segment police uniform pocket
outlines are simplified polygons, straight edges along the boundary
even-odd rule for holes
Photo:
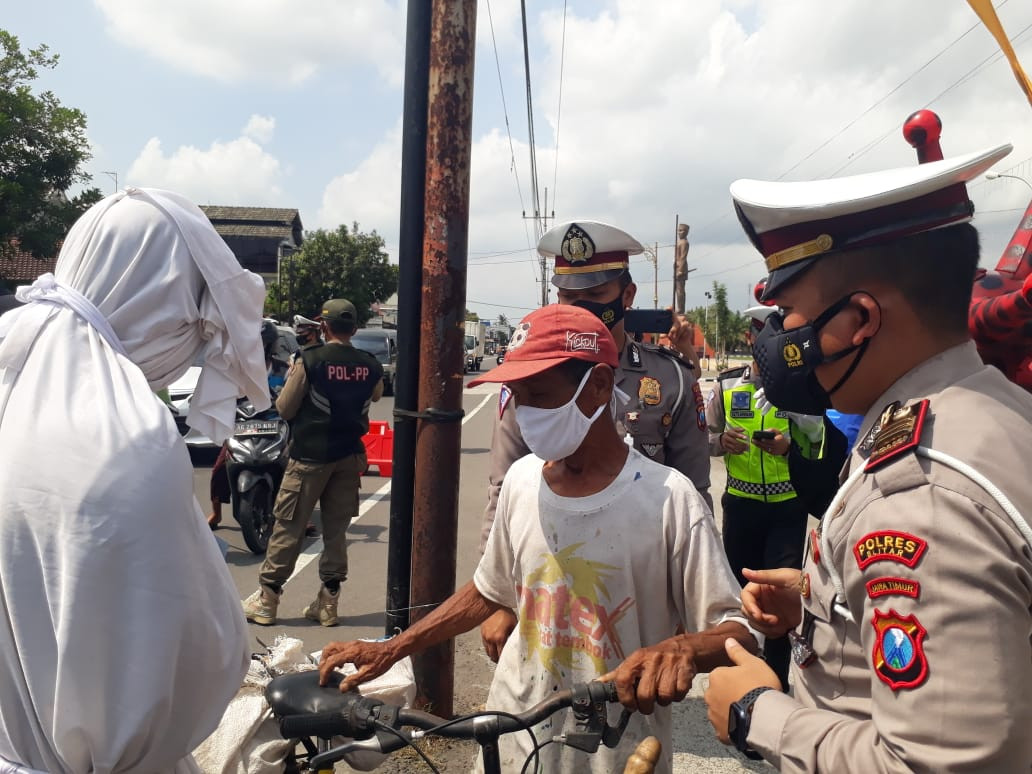
[[[274,508],[274,517],[280,520],[289,521],[293,519],[296,513],[302,490],[302,478],[292,461],[284,474],[276,500]]]

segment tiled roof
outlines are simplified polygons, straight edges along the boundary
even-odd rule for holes
[[[223,221],[254,222],[270,224],[277,223],[291,226],[299,216],[298,209],[231,206],[200,205],[201,209],[211,221]]]
[[[221,236],[264,237],[279,239],[289,239],[293,232],[292,228],[288,225],[244,224],[213,222],[213,226]]]
[[[53,271],[56,264],[56,258],[40,259],[33,256],[29,253],[18,249],[16,241],[9,250],[0,250],[0,280],[5,280],[9,283],[16,282],[31,282],[42,274]]]

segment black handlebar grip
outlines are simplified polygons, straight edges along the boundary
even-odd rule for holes
[[[338,711],[328,711],[319,713],[291,715],[280,718],[279,723],[281,737],[288,739],[295,739],[314,736],[325,739],[329,739],[335,736],[345,735],[349,732],[347,717]]]
[[[594,701],[603,700],[610,703],[619,703],[619,698],[614,680],[602,683],[596,682],[587,683],[589,694]]]

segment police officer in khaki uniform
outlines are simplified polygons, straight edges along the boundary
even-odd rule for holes
[[[703,399],[694,362],[671,349],[633,341],[624,331],[623,313],[633,305],[636,289],[628,270],[629,256],[643,253],[643,245],[621,229],[599,222],[584,220],[559,224],[544,234],[538,244],[538,252],[555,258],[555,272],[551,282],[558,288],[558,303],[582,305],[601,319],[622,346],[616,386],[627,396],[627,402],[617,409],[618,431],[630,436],[635,448],[654,460],[674,468],[690,479],[712,510],[709,488],[710,461]],[[481,538],[482,551],[493,523],[497,498],[506,472],[514,461],[530,453],[519,432],[512,410],[506,410],[511,394],[502,387],[491,446],[488,498]],[[503,610],[480,627],[486,651],[496,660],[515,623],[515,616]],[[690,327],[678,318],[669,336],[673,345],[686,350],[694,345],[689,339]],[[513,333],[513,341],[521,335],[518,326]]]
[[[753,347],[768,397],[775,405],[807,413],[831,405],[839,411],[864,414],[859,440],[844,469],[842,486],[808,543],[804,569],[757,572],[743,591],[743,608],[759,627],[773,634],[792,631],[795,697],[771,690],[777,684],[766,665],[730,644],[726,649],[737,666],[713,671],[706,698],[717,735],[789,772],[955,771],[1028,772],[1032,766],[1032,534],[1026,520],[1032,512],[1028,462],[1032,455],[1032,397],[980,360],[967,330],[967,311],[979,254],[978,233],[967,221],[974,211],[964,183],[981,175],[1010,150],[1007,145],[961,157],[851,178],[790,184],[737,181],[731,188],[739,216],[770,270],[765,297],[780,306]],[[626,683],[647,660],[634,654],[620,678]]]
[[[275,504],[275,522],[259,577],[259,589],[242,603],[245,616],[252,622],[267,626],[275,623],[282,586],[293,572],[310,517],[317,502],[321,503],[324,547],[319,563],[320,587],[317,597],[303,612],[304,616],[325,626],[336,626],[340,584],[346,579],[348,567],[346,529],[358,512],[360,479],[367,462],[362,436],[368,432],[370,402],[379,400],[383,392],[382,367],[373,355],[353,347],[349,341],[357,326],[357,311],[346,299],[331,299],[323,305],[320,321],[326,344],[305,349],[291,367],[275,407],[292,428],[290,456]]]

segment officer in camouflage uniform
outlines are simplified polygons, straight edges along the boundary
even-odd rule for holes
[[[636,289],[628,270],[629,256],[644,252],[641,244],[626,232],[606,224],[587,220],[559,224],[544,234],[538,244],[538,252],[555,258],[555,272],[551,282],[558,288],[558,303],[580,305],[597,315],[622,345],[616,384],[629,398],[617,413],[618,430],[628,436],[634,447],[650,458],[674,468],[690,479],[712,510],[708,437],[703,398],[692,362],[673,349],[633,341],[624,331],[623,312],[633,304]],[[511,393],[502,387],[491,446],[488,498],[481,538],[482,551],[494,520],[498,495],[506,472],[514,461],[530,453],[519,432],[512,409],[506,411]],[[486,651],[496,660],[515,623],[515,616],[502,610],[480,627]],[[676,346],[689,347],[688,326],[677,320],[670,339]],[[521,334],[518,327],[513,333],[514,340]]]

